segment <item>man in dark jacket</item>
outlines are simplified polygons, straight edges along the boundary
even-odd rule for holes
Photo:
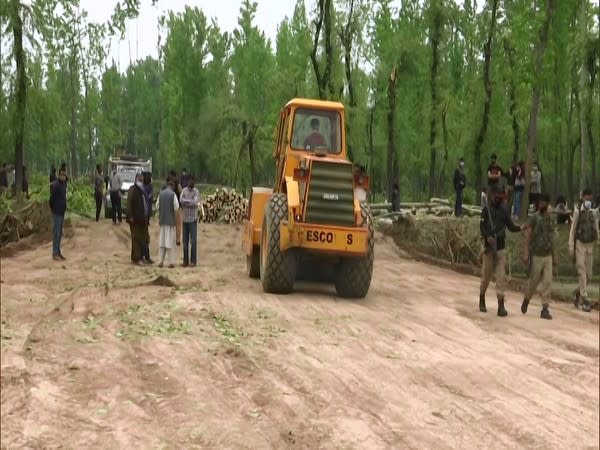
[[[104,178],[102,172],[102,168],[100,164],[96,164],[96,173],[94,179],[94,195],[96,206],[96,222],[99,222],[101,209],[102,207],[104,195]]]
[[[149,241],[148,230],[147,210],[148,208],[144,192],[143,175],[140,173],[136,175],[136,183],[128,190],[127,205],[127,217],[126,219],[130,226],[132,243],[131,256],[131,260],[133,264],[142,265],[146,264],[142,260],[142,256],[145,245]]]
[[[147,206],[146,212],[148,228],[150,221],[150,217],[152,216],[153,194],[152,181],[150,172],[143,172],[143,179],[145,199]],[[149,245],[149,231],[148,233],[147,240],[143,248],[142,255],[142,259],[148,264],[152,264],[154,263],[150,256]]]
[[[51,167],[51,171],[49,177],[49,183],[52,183],[57,180],[56,172],[56,168],[53,164]]]
[[[479,308],[481,312],[487,312],[485,295],[493,274],[495,273],[498,304],[497,316],[504,317],[508,315],[504,305],[505,273],[506,257],[505,259],[506,227],[512,232],[520,232],[523,228],[514,223],[507,208],[503,203],[504,197],[504,192],[501,186],[497,185],[491,188],[493,199],[491,204],[485,204],[482,211],[480,223],[481,235],[484,241],[485,249],[483,256],[483,263],[481,275]]]
[[[458,217],[462,216],[462,208],[464,195],[463,191],[466,185],[466,178],[464,172],[464,167],[465,163],[463,158],[460,158],[457,168],[455,169],[453,181],[455,191],[456,195],[455,206],[455,216]]]
[[[50,194],[49,205],[51,210],[53,223],[53,260],[59,261],[67,259],[62,254],[60,246],[63,232],[64,218],[67,206],[66,187],[66,172],[62,169],[61,169],[57,180],[50,185]]]

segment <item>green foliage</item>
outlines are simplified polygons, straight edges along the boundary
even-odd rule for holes
[[[115,335],[123,339],[133,339],[142,337],[187,335],[191,334],[192,328],[190,323],[185,320],[178,320],[173,317],[174,311],[157,311],[147,306],[139,305],[133,305],[118,313],[121,327]]]
[[[108,37],[123,34],[126,21],[136,16],[140,6],[154,4],[153,0],[120,0],[109,23],[91,24],[76,0],[3,1],[12,8],[1,8],[3,48],[10,50],[0,54],[0,123],[11,123],[17,115],[12,24],[16,23],[15,11],[22,16],[26,55],[27,95],[24,146],[28,172],[48,172],[50,165],[67,162],[74,189],[70,194],[69,206],[90,215],[94,208],[88,176],[97,162],[105,163],[110,154],[124,152],[153,158],[156,176],[162,179],[168,170],[186,168],[202,182],[232,185],[244,190],[252,183],[267,185],[273,183],[273,135],[280,108],[292,97],[318,97],[317,82],[311,59],[319,9],[316,0],[297,0],[293,13],[279,24],[275,42],[270,42],[254,21],[257,9],[269,7],[267,1],[238,0],[239,20],[234,32],[225,32],[199,8],[187,7],[181,12],[167,12],[159,21],[158,59],[149,57],[122,67],[107,59]],[[393,126],[403,199],[424,199],[430,183],[430,117],[436,118],[434,182],[437,196],[452,195],[451,175],[458,156],[466,158],[469,187],[478,193],[474,180],[484,173],[489,154],[496,153],[505,169],[514,153],[524,160],[533,83],[533,54],[547,0],[535,2],[504,0],[499,5],[496,35],[492,43],[490,75],[493,92],[488,125],[483,144],[481,167],[475,167],[473,155],[484,103],[482,50],[489,31],[491,2],[451,1],[331,0],[331,79],[326,94],[346,103],[347,137],[355,162],[369,166],[373,190],[379,193],[387,185],[388,79],[397,66],[395,122]],[[541,76],[542,92],[534,157],[540,160],[547,189],[573,197],[582,175],[600,185],[598,167],[600,104],[600,39],[598,33],[598,4],[589,0],[554,0],[555,10]],[[437,74],[437,105],[431,106],[431,31],[436,29],[440,59]],[[0,161],[13,161],[16,133],[9,125],[0,132]],[[323,28],[316,42],[316,62],[323,68],[328,58]],[[580,158],[582,123],[590,124],[583,166]],[[348,78],[343,37],[347,26],[351,40]],[[373,110],[373,150],[367,133]],[[350,106],[350,81],[352,86],[354,104]],[[85,174],[80,186],[74,180]]]

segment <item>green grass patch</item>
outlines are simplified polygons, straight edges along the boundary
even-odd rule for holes
[[[146,306],[138,305],[133,305],[122,311],[117,314],[119,318],[121,326],[115,336],[125,339],[129,339],[141,337],[189,335],[192,331],[192,325],[187,320],[179,320],[174,317],[173,305],[169,303],[165,306],[166,311],[156,311]]]
[[[233,345],[237,346],[241,345],[241,339],[246,336],[244,332],[239,328],[233,325],[229,319],[225,316],[220,314],[214,314],[213,317],[213,325],[216,331],[220,334],[222,339],[227,342]]]

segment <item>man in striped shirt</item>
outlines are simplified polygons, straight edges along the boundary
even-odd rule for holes
[[[194,185],[194,180],[192,176],[188,174],[188,185],[181,191],[180,201],[183,212],[183,266],[186,267],[190,264],[193,268],[197,263],[197,236],[198,214],[198,204],[200,200],[199,190]],[[189,247],[191,240],[191,256]]]

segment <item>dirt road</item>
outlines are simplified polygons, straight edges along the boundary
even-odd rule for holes
[[[478,280],[416,262],[404,257],[390,241],[378,235],[374,278],[369,296],[361,301],[339,300],[330,285],[298,285],[296,294],[285,296],[264,295],[259,282],[246,278],[236,226],[201,225],[199,268],[163,270],[130,266],[127,228],[81,221],[64,244],[65,263],[52,262],[49,242],[2,260],[1,448],[279,448],[557,448],[566,449],[599,448],[599,313],[586,314],[564,305],[553,305],[554,321],[539,320],[539,302],[533,301],[528,316],[518,312],[520,294],[508,294],[508,319],[477,312]],[[172,287],[149,284],[162,274],[176,284]]]

